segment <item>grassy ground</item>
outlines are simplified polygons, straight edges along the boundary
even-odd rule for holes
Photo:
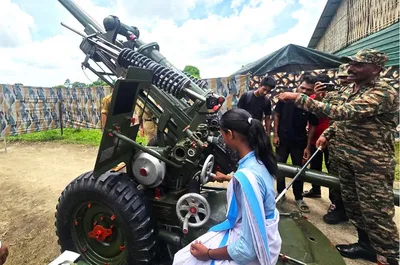
[[[60,129],[51,130],[16,136],[7,137],[7,141],[10,142],[20,141],[23,142],[38,142],[53,141],[57,141],[65,143],[77,144],[81,144],[93,146],[97,146],[101,143],[102,132],[101,130],[91,129],[71,129],[65,128],[62,136]],[[145,138],[138,136],[136,140],[139,143],[145,144],[146,141]]]
[[[59,129],[40,132],[15,136],[8,137],[6,141],[12,142],[16,141],[31,142],[56,141],[62,142],[64,143],[81,144],[93,146],[98,146],[101,140],[102,134],[101,130],[89,129],[70,129],[66,128],[68,129],[64,129],[64,134],[62,135]],[[399,171],[399,142],[395,142],[396,156],[396,167],[395,176],[396,180],[400,180]],[[139,143],[145,144],[146,142],[145,138],[138,136],[136,140]],[[327,172],[326,166],[324,162],[322,171]],[[292,164],[291,158],[289,156],[287,163]]]

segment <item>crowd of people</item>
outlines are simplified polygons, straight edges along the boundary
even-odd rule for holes
[[[289,154],[294,165],[302,165],[319,146],[325,151],[310,163],[311,169],[322,170],[323,159],[328,170],[339,177],[341,191],[330,189],[329,194],[332,204],[324,218],[325,222],[332,224],[350,220],[358,232],[358,243],[340,244],[335,247],[343,257],[355,259],[364,259],[383,265],[397,265],[399,260],[399,233],[393,218],[395,214],[393,188],[395,170],[394,137],[398,121],[399,103],[399,92],[380,79],[379,75],[388,60],[387,55],[376,50],[366,49],[358,52],[355,56],[342,58],[348,62],[340,67],[338,76],[341,85],[333,91],[328,91],[324,76],[305,76],[295,92],[281,92],[274,114],[273,144],[276,149],[274,153],[270,139],[271,125],[271,104],[266,96],[275,86],[274,78],[265,77],[257,90],[248,92],[241,97],[237,108],[225,112],[220,119],[220,131],[226,145],[240,155],[237,172],[227,175],[216,172],[214,181],[229,181],[227,196],[228,208],[226,221],[212,227],[209,231],[175,254],[174,265],[208,264],[218,265],[233,264],[253,264],[274,265],[278,261],[282,241],[278,230],[279,214],[275,201],[276,195],[285,189],[285,176],[279,173],[277,163],[287,161]],[[297,208],[303,212],[311,211],[302,198],[321,198],[321,187],[314,185],[307,191],[303,191],[303,182],[301,178],[294,182],[293,191]],[[4,244],[0,249],[0,265],[4,263],[8,255],[8,249]],[[274,186],[275,178],[277,183],[277,193]]]
[[[277,162],[286,162],[290,154],[293,165],[302,165],[318,147],[324,150],[311,165],[312,169],[321,170],[322,166],[323,156],[329,172],[333,173],[339,177],[340,191],[330,189],[330,198],[333,205],[324,217],[325,222],[332,224],[350,220],[357,230],[358,242],[351,244],[339,244],[335,247],[342,256],[353,259],[364,259],[382,265],[394,265],[399,263],[399,232],[393,219],[395,214],[393,188],[395,169],[394,138],[398,121],[399,103],[399,92],[378,77],[389,59],[386,54],[372,49],[363,49],[354,56],[341,58],[347,63],[340,66],[339,77],[341,83],[337,89],[330,91],[322,76],[305,76],[295,92],[284,92],[279,95],[279,102],[275,107],[273,143],[277,149],[274,154],[270,141],[271,105],[266,98],[266,94],[275,87],[273,78],[266,76],[257,90],[248,92],[241,97],[237,108],[228,111],[221,117],[220,130],[226,145],[239,153],[240,158],[238,170],[232,174],[226,175],[217,171],[215,181],[229,181],[227,200],[228,204],[227,220],[213,227],[205,234],[175,254],[174,265],[180,265],[209,264],[215,265],[236,264],[259,264],[274,265],[278,261],[281,240],[277,225],[279,213],[275,205],[274,177],[276,178],[278,194],[285,189],[285,177],[277,170]],[[303,182],[300,178],[293,183],[293,191],[297,208],[303,212],[311,211],[302,197],[321,198],[321,187],[314,185],[309,191],[303,191]]]

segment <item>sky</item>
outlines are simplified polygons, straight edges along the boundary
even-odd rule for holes
[[[155,42],[159,44],[161,53],[177,68],[183,69],[185,65],[194,65],[200,69],[201,78],[227,77],[245,65],[254,61],[290,43],[307,46],[327,0],[161,0],[73,0],[102,26],[104,18],[110,15],[118,16],[123,23],[138,27],[140,31],[140,39],[146,43]],[[87,69],[82,71],[81,64],[85,57],[79,46],[83,38],[60,25],[61,21],[83,33],[83,28],[58,0],[0,0],[0,84],[8,84],[21,83],[28,86],[56,86],[64,83],[66,79],[90,84],[98,78]]]

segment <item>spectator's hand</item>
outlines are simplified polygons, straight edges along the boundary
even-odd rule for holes
[[[6,245],[2,245],[2,247],[0,249],[0,265],[3,265],[6,261],[9,253],[8,248]]]
[[[279,146],[280,142],[280,140],[278,136],[274,136],[273,141],[274,146],[277,147]]]
[[[297,97],[299,94],[300,93],[290,92],[284,92],[280,94],[279,93],[278,99],[281,101],[294,101]]]
[[[309,148],[305,148],[303,154],[303,160],[306,161],[310,158],[310,149]]]
[[[192,245],[191,243],[190,250],[191,254],[198,260],[204,261],[208,261],[209,260],[208,253],[207,255],[208,248],[203,245],[200,241],[196,240]]]
[[[320,136],[316,142],[317,149],[319,147],[321,147],[323,151],[326,147],[327,145],[327,139],[325,137],[321,136]]]
[[[316,82],[314,87],[314,91],[316,96],[315,98],[316,100],[320,100],[325,97],[326,93],[325,88],[326,90],[326,86],[324,85],[320,82]]]

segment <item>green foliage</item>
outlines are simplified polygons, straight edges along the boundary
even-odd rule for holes
[[[71,129],[67,128],[63,130],[63,135],[61,135],[61,130],[59,129],[38,132],[16,136],[7,137],[7,141],[12,142],[20,141],[21,142],[41,142],[56,141],[64,143],[78,144],[82,144],[92,146],[97,146],[101,143],[102,131],[97,129]],[[145,145],[146,143],[146,138],[138,136],[135,142]]]
[[[87,84],[80,82],[76,82],[78,81],[74,82],[71,84],[72,89],[73,88],[83,88],[87,87]]]
[[[104,86],[108,86],[108,84],[101,79],[99,77],[97,80],[87,86],[89,87],[93,87]]]
[[[65,83],[64,81],[64,86],[67,88],[69,88],[71,84],[71,83],[70,79],[66,79]]]
[[[75,81],[76,82],[71,82],[70,79],[66,79],[66,80],[63,85],[59,85],[55,87],[58,88],[81,88],[105,86],[108,86],[108,84],[101,79],[99,77],[97,80],[90,84],[86,84],[81,82]],[[113,85],[115,82],[114,80]]]
[[[186,65],[183,70],[183,72],[185,72],[199,79],[200,79],[200,71],[197,67],[189,65]]]

